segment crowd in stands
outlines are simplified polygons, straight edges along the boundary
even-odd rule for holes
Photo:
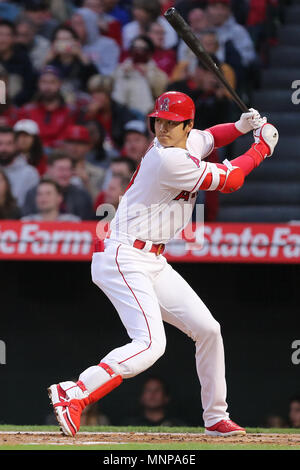
[[[283,0],[77,0],[28,0],[24,1],[0,1],[0,79],[5,88],[1,87],[0,122],[0,218],[28,220],[96,220],[96,207],[105,201],[116,206],[153,137],[149,129],[146,116],[153,108],[155,99],[166,90],[182,91],[192,97],[196,106],[195,127],[201,129],[220,123],[233,121],[238,113],[227,92],[220,85],[212,73],[205,69],[175,32],[162,14],[174,5],[186,20],[231,84],[249,102],[252,90],[259,86],[260,72],[265,62],[267,52],[276,42]],[[205,218],[210,222],[216,219],[218,208],[218,197],[211,193],[200,196],[206,204]],[[214,151],[210,157],[211,161],[219,161],[220,155]]]

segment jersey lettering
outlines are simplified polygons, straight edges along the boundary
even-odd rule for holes
[[[186,201],[188,201],[190,196],[190,192],[186,191],[182,191],[173,199],[178,201],[178,200],[182,199]]]
[[[189,158],[195,163],[198,168],[200,167],[200,160],[197,158],[189,154],[188,153]]]

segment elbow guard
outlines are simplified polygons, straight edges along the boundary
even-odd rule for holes
[[[230,193],[236,191],[241,188],[244,183],[244,173],[240,167],[232,166],[228,160],[225,160],[224,164],[207,164],[207,165],[204,177],[199,188],[200,189],[208,191],[219,191],[223,193]]]
[[[219,191],[223,193],[230,193],[236,191],[242,187],[244,183],[244,174],[240,167],[232,167],[232,170],[227,169],[227,173],[224,185],[223,186]]]

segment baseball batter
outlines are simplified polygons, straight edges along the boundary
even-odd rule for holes
[[[74,436],[79,430],[81,413],[84,408],[100,399],[121,384],[122,380],[133,377],[149,368],[165,351],[166,341],[164,322],[171,323],[195,341],[197,372],[201,386],[201,395],[205,433],[214,436],[243,435],[246,431],[230,419],[227,409],[223,342],[219,325],[198,295],[167,261],[163,254],[166,243],[180,233],[190,220],[199,190],[229,193],[237,190],[244,184],[244,178],[266,158],[271,156],[278,141],[278,131],[254,110],[243,114],[238,122],[214,126],[204,131],[193,129],[195,110],[194,102],[186,95],[178,92],[166,92],[157,99],[154,112],[149,115],[151,127],[155,135],[154,140],[143,158],[122,199],[111,225],[110,235],[106,239],[104,252],[94,252],[92,262],[92,280],[108,297],[117,311],[130,339],[128,343],[109,352],[99,363],[88,368],[81,373],[77,382],[68,381],[50,386],[48,390],[58,421],[64,434]],[[244,155],[222,164],[207,163],[203,160],[215,149],[227,145],[240,136],[254,129],[254,143]]]

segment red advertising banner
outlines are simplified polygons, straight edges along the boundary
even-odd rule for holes
[[[204,225],[190,226],[191,230],[186,230],[181,238],[171,241],[167,246],[164,254],[169,261],[183,262],[278,263],[300,263],[300,224],[252,224],[230,223],[207,223]],[[90,261],[94,249],[96,234],[97,222],[68,223],[64,222],[35,222],[1,221],[0,226],[0,259],[23,260],[49,260]]]

